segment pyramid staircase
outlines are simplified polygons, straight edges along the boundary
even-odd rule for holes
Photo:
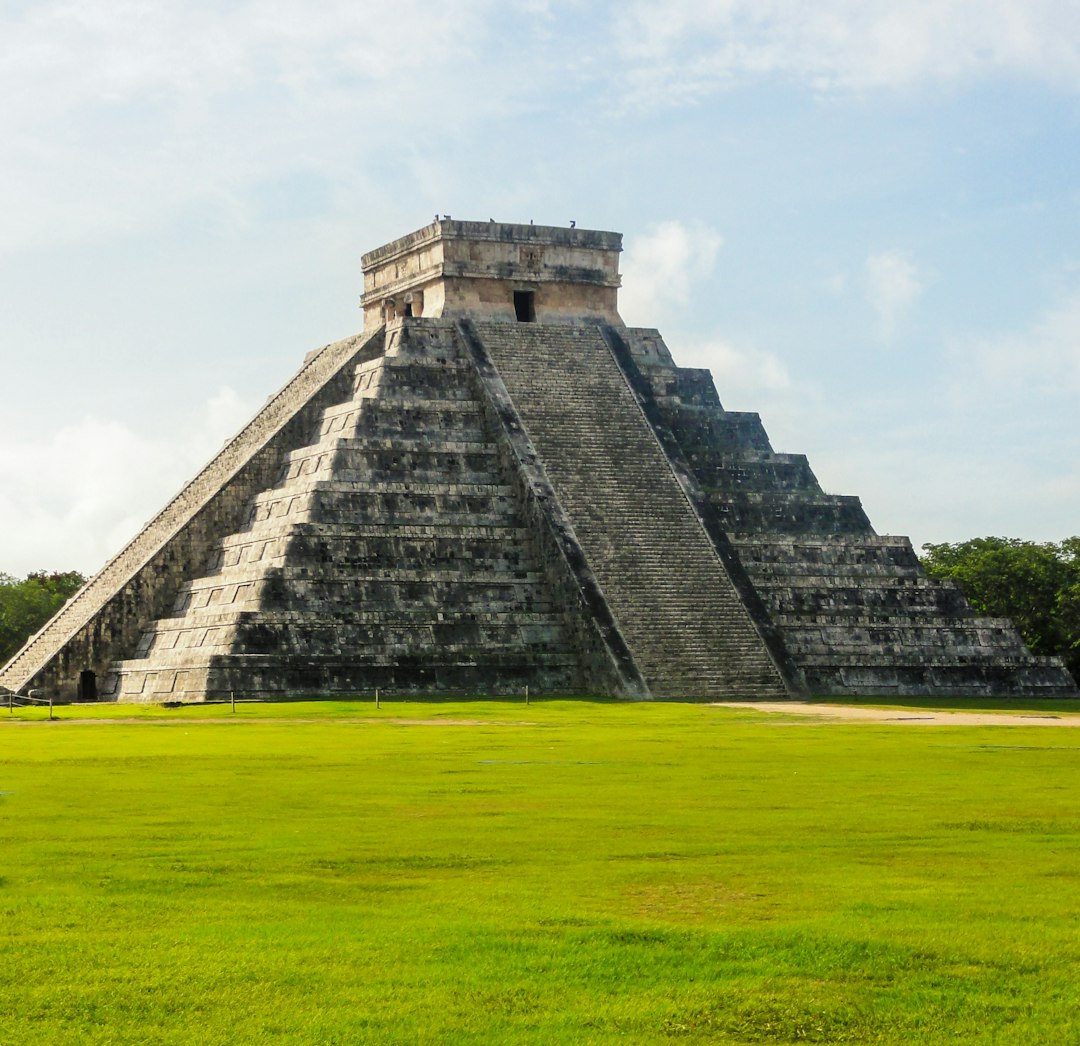
[[[787,696],[787,688],[613,356],[599,325],[567,326],[477,321],[471,325],[496,365],[584,551],[653,697],[690,699]]]

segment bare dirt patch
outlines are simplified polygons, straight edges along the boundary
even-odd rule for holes
[[[836,721],[893,724],[907,726],[1051,726],[1080,727],[1080,712],[1072,714],[1021,712],[970,712],[927,709],[885,709],[795,701],[776,701],[772,702],[710,702],[713,706],[753,710]]]

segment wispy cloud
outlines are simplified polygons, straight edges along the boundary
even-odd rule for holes
[[[230,388],[223,387],[193,411],[186,431],[145,435],[119,421],[88,416],[40,435],[30,430],[8,435],[0,446],[0,516],[16,543],[0,550],[0,571],[18,575],[40,568],[96,571],[214,454],[223,441],[237,431],[252,409]]]
[[[545,7],[529,0],[502,6],[493,0],[452,0],[436,5],[417,0],[304,3],[300,0],[242,0],[228,5],[170,0],[145,5],[128,0],[43,0],[0,15],[0,132],[5,144],[0,190],[9,207],[0,237],[0,251],[143,228],[200,204],[242,223],[247,199],[262,184],[296,176],[331,179],[345,196],[359,197],[390,150],[397,158],[399,176],[412,161],[417,134],[431,141],[515,110],[548,72],[493,45],[503,20],[516,16],[524,24],[546,20]]]
[[[710,369],[722,398],[733,397],[737,403],[752,403],[755,395],[784,393],[791,385],[790,373],[776,355],[715,332],[705,337],[690,332],[688,321],[710,311],[700,307],[700,300],[714,283],[716,266],[724,240],[719,231],[704,224],[669,220],[652,225],[643,233],[629,239],[622,261],[623,287],[620,293],[620,313],[629,325],[662,326],[679,365]]]
[[[898,250],[890,250],[869,255],[865,264],[866,293],[868,301],[878,316],[881,335],[886,341],[892,338],[901,319],[919,297],[923,288],[918,268],[909,254]]]
[[[900,4],[879,0],[739,0],[635,0],[617,17],[617,38],[638,97],[674,103],[694,100],[718,88],[771,76],[803,83],[823,92],[900,88],[998,73],[1024,76],[1080,91],[1080,7],[1066,0],[916,0]]]
[[[707,283],[714,270],[723,239],[717,231],[703,224],[688,224],[672,220],[653,225],[643,233],[628,240],[622,260],[623,288],[620,294],[620,311],[627,323],[655,325],[676,310],[684,308],[689,304],[696,289]]]
[[[988,403],[996,410],[1004,401],[1023,412],[1030,411],[1037,418],[1041,417],[1040,403],[1063,399],[1074,402],[1080,393],[1080,289],[1072,289],[1063,293],[1024,329],[989,337],[955,338],[949,348],[952,382],[951,395],[966,402]]]

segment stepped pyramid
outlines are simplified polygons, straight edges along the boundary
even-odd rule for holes
[[[798,694],[933,694],[1076,695],[1075,685],[1059,661],[1032,657],[1009,622],[976,617],[955,585],[926,578],[907,539],[875,535],[857,498],[824,494],[804,456],[774,452],[757,415],[724,411],[708,371],[677,367],[657,330],[627,328],[617,314],[619,234],[445,219],[363,256],[365,332],[317,351],[244,430],[0,671],[0,686],[51,691],[60,701],[79,697],[144,702],[371,693],[460,694],[602,694],[642,699],[775,698]]]

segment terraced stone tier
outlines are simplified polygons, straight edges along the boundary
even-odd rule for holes
[[[817,691],[842,693],[854,685],[875,693],[891,693],[896,686],[910,688],[900,692],[929,693],[946,684],[960,693],[988,693],[991,684],[1004,693],[1056,692],[1069,685],[1045,660],[1033,657],[1010,622],[976,617],[955,585],[926,577],[909,543],[903,539],[880,537],[854,539],[842,535],[799,540],[775,537],[740,535],[733,542],[783,635],[789,654]]]
[[[869,524],[859,498],[853,496],[833,495],[807,490],[780,489],[752,491],[741,489],[719,489],[702,482],[702,486],[726,530],[734,533],[763,532],[795,536],[841,534],[860,535],[869,532]]]
[[[255,698],[276,694],[285,697],[372,694],[378,688],[385,694],[486,694],[521,695],[527,685],[533,695],[561,695],[573,692],[578,670],[575,659],[563,650],[554,654],[539,650],[488,650],[482,659],[465,647],[431,650],[417,649],[356,652],[353,656],[306,654],[302,657],[283,658],[280,654],[237,654],[181,659],[162,667],[146,660],[124,661],[115,666],[120,685],[116,700],[136,703]]]

